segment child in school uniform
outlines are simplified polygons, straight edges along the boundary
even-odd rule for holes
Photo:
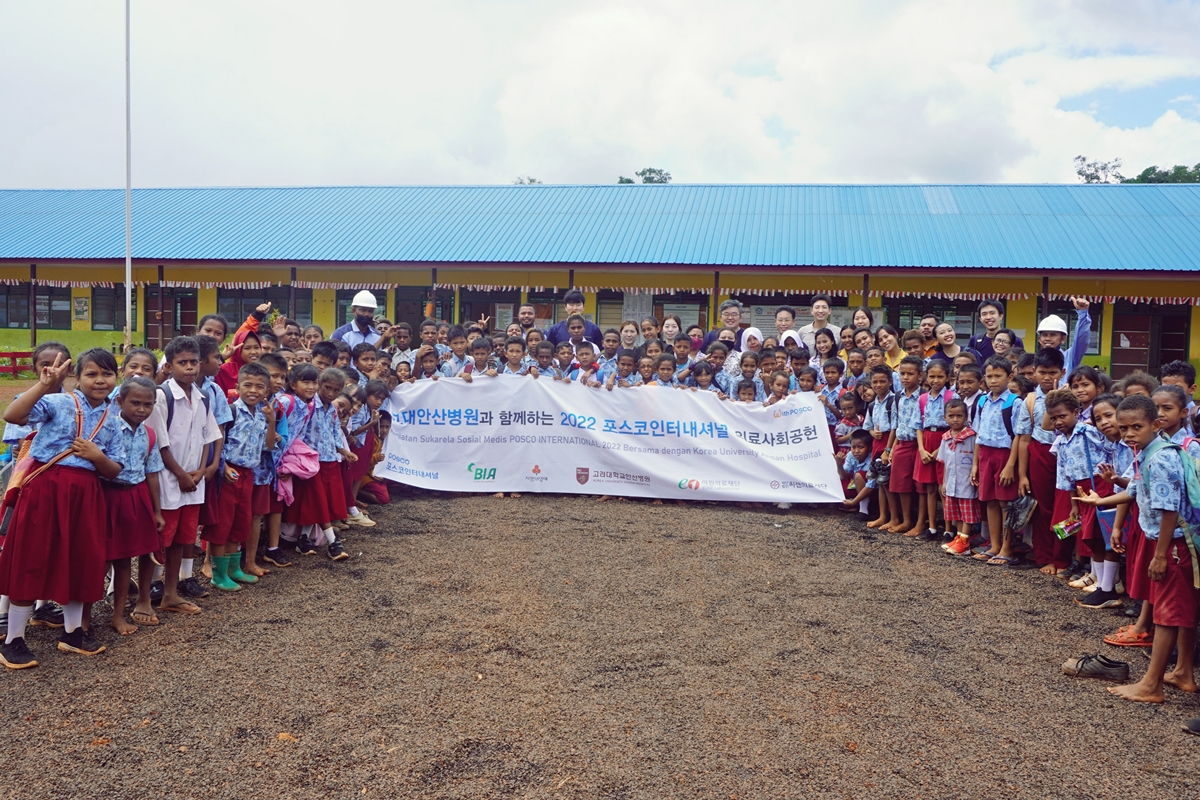
[[[859,428],[849,434],[849,445],[845,451],[839,449],[835,454],[839,475],[845,482],[845,499],[842,504],[847,510],[857,507],[859,515],[863,518],[870,516],[868,510],[870,494],[876,489],[876,482],[870,475],[872,438],[869,431]]]
[[[894,373],[886,364],[880,363],[871,367],[870,384],[875,396],[863,425],[872,435],[872,475],[878,486],[879,517],[867,524],[867,528],[882,528],[901,523],[899,506],[889,489],[891,471],[890,460],[883,457],[889,446],[893,431],[898,422],[895,396],[892,392]]]
[[[1051,449],[1056,436],[1053,430],[1043,427],[1046,395],[1059,387],[1063,373],[1064,357],[1061,350],[1054,348],[1043,348],[1035,354],[1034,376],[1038,387],[1015,408],[1015,423],[1028,428],[1032,432],[1019,438],[1019,470],[1028,483],[1029,490],[1037,504],[1031,519],[1032,554],[1034,562],[1043,574],[1056,575],[1060,572],[1066,573],[1070,563],[1073,542],[1059,539],[1052,530],[1057,468]]]
[[[845,453],[849,451],[852,433],[863,428],[865,405],[857,392],[851,389],[844,392],[838,400],[840,418],[835,429],[835,440],[837,452]]]
[[[945,405],[954,395],[948,387],[949,371],[946,362],[939,360],[930,360],[925,371],[925,390],[918,400],[919,410],[920,432],[917,438],[918,454],[914,470],[914,481],[924,512],[921,516],[926,524],[917,536],[924,541],[933,541],[941,538],[937,530],[937,505],[939,493],[938,464],[937,457],[944,435],[949,429],[945,416]],[[943,544],[951,543],[953,536],[948,530]]]
[[[116,358],[102,347],[82,353],[75,368],[78,388],[68,394],[56,392],[70,369],[71,361],[58,352],[52,364],[43,369],[36,384],[11,402],[3,416],[8,423],[38,427],[27,455],[39,466],[25,478],[0,555],[0,594],[9,597],[8,627],[0,658],[6,667],[16,669],[35,667],[38,662],[26,645],[24,635],[37,599],[51,599],[63,605],[64,631],[58,641],[58,649],[88,656],[105,650],[83,628],[84,605],[100,600],[104,594],[107,525],[96,521],[106,519],[106,508],[99,478],[115,479],[127,459],[122,438],[108,398],[117,378]]]
[[[198,386],[207,397],[213,417],[222,433],[233,418],[228,398],[232,394],[236,399],[236,388],[227,392],[214,380],[224,366],[220,361],[219,342],[210,335],[200,334],[195,337],[199,348],[200,364]],[[223,440],[209,445],[204,457],[205,496],[199,514],[199,526],[213,524],[220,518],[219,499],[223,481],[219,479],[218,473],[223,467]],[[178,590],[183,596],[197,599],[207,597],[209,593],[193,574],[194,557],[197,549],[194,542],[191,546],[185,546],[181,560]],[[261,358],[262,353],[255,353],[252,346],[246,357],[247,362]],[[206,564],[202,572],[211,578],[211,564]]]
[[[1163,685],[1169,684],[1188,692],[1197,691],[1193,673],[1193,655],[1196,641],[1197,595],[1193,582],[1193,557],[1184,537],[1188,535],[1179,523],[1179,514],[1186,509],[1187,493],[1181,452],[1160,436],[1159,410],[1152,399],[1136,394],[1123,399],[1118,407],[1118,421],[1124,441],[1137,450],[1132,477],[1127,490],[1104,498],[1092,490],[1078,499],[1080,503],[1098,507],[1111,507],[1139,499],[1139,523],[1152,553],[1147,569],[1150,580],[1150,602],[1153,607],[1154,636],[1150,662],[1142,679],[1136,683],[1108,688],[1110,693],[1131,701],[1160,703],[1165,700]],[[1166,671],[1172,652],[1177,649],[1178,655],[1174,671]]]
[[[351,351],[351,365],[359,374],[357,381],[358,386],[364,386],[368,380],[372,379],[378,364],[378,355],[375,347],[369,343],[361,342],[353,347]]]
[[[205,501],[208,446],[223,441],[222,434],[212,412],[207,396],[198,385],[200,374],[200,343],[195,337],[177,337],[167,344],[165,358],[171,377],[159,387],[155,410],[147,423],[154,431],[165,469],[160,473],[160,501],[165,524],[161,532],[160,562],[164,565],[164,586],[160,610],[188,615],[201,614],[201,608],[181,595],[181,572],[186,549],[191,553],[200,523],[200,510]]]
[[[261,462],[263,450],[272,449],[276,443],[274,409],[268,404],[264,414],[263,404],[270,394],[270,374],[264,366],[252,362],[244,365],[239,372],[237,382],[238,398],[231,406],[234,418],[226,433],[223,467],[221,473],[224,485],[219,506],[219,520],[204,527],[202,537],[208,544],[213,566],[212,585],[221,590],[232,592],[240,591],[243,584],[255,584],[259,577],[241,570],[241,546],[248,541],[253,513],[254,472]]]
[[[139,625],[158,625],[151,601],[150,590],[155,566],[151,556],[160,546],[159,532],[165,523],[161,514],[159,478],[163,463],[152,431],[143,423],[153,414],[158,389],[149,377],[136,375],[126,379],[119,388],[115,402],[119,413],[118,426],[126,454],[121,472],[112,480],[101,482],[106,503],[108,524],[106,557],[112,566],[113,613],[110,625],[121,636],[137,632]],[[138,599],[131,614],[133,624],[126,620],[125,615],[131,570],[131,561],[138,558]]]
[[[252,516],[250,533],[245,546],[246,555],[243,570],[257,578],[269,574],[269,570],[259,567],[256,557],[262,527],[266,529],[266,544],[264,560],[277,567],[284,568],[291,565],[291,561],[279,547],[283,505],[275,490],[277,461],[290,441],[286,409],[283,402],[287,387],[287,375],[290,368],[276,353],[261,356],[259,362],[268,372],[270,379],[270,393],[263,405],[264,416],[275,420],[276,440],[274,448],[265,447],[258,465],[254,469],[254,486],[252,498]]]
[[[986,361],[984,375],[987,393],[980,398],[974,428],[976,432],[975,462],[972,469],[972,483],[978,487],[980,504],[986,509],[988,529],[991,539],[989,547],[975,557],[993,565],[1012,565],[1019,562],[1012,554],[1013,542],[1004,525],[1005,504],[1018,498],[1019,483],[1017,470],[1019,434],[1030,434],[1030,430],[1020,428],[1013,418],[1013,407],[1018,399],[1007,389],[1013,366],[1004,356],[992,356]]]
[[[825,414],[831,440],[836,448],[837,444],[837,436],[836,429],[840,417],[838,401],[844,390],[841,384],[842,375],[844,370],[844,364],[841,359],[834,357],[826,360],[822,366],[824,380],[818,393],[818,399],[824,407]]]
[[[372,528],[377,524],[363,511],[358,508],[356,498],[363,485],[367,480],[377,440],[376,435],[381,409],[389,395],[386,385],[377,380],[373,380],[358,389],[357,396],[359,410],[351,418],[349,425],[349,445],[358,460],[343,464],[343,468],[350,482],[350,489],[347,497],[348,515],[345,522],[353,526]]]
[[[977,490],[970,479],[974,461],[975,433],[967,424],[967,404],[962,400],[957,398],[946,401],[943,412],[948,429],[942,434],[937,453],[937,461],[941,475],[940,488],[947,527],[954,527],[955,537],[941,548],[952,555],[970,555],[970,533],[971,525],[980,523],[980,513]]]
[[[897,367],[902,389],[896,400],[897,412],[897,423],[891,434],[883,457],[892,469],[888,489],[900,506],[892,512],[893,523],[881,530],[900,533],[913,538],[924,532],[925,508],[921,503],[915,525],[911,515],[916,486],[914,478],[918,456],[917,438],[920,433],[920,412],[919,405],[922,358],[915,356],[903,356]]]
[[[646,386],[670,387],[675,388],[679,385],[675,377],[676,368],[676,364],[674,356],[669,354],[663,354],[658,357],[655,363],[655,373],[653,378]]]
[[[631,388],[642,384],[641,376],[635,371],[636,353],[632,350],[620,350],[615,359],[616,363],[616,369],[608,374],[605,386],[610,391],[615,388]]]
[[[294,501],[284,511],[283,518],[285,522],[305,528],[316,525],[316,535],[308,539],[300,538],[299,551],[304,555],[314,554],[321,542],[326,543],[329,559],[341,561],[349,557],[333,529],[333,521],[347,518],[347,511],[338,458],[353,462],[357,457],[348,449],[333,403],[341,393],[345,383],[345,376],[341,371],[331,368],[321,372],[317,381],[315,396],[303,403],[305,416],[302,422],[297,419],[299,438],[317,453],[320,471],[312,478],[295,480],[293,485]],[[288,376],[297,398],[303,400],[308,387],[298,388],[297,374]]]

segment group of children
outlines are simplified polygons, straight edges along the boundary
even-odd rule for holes
[[[386,488],[370,476],[391,422],[383,407],[390,393],[370,355],[355,352],[357,368],[338,369],[342,350],[331,342],[313,342],[311,363],[272,351],[259,314],[249,318],[222,354],[227,327],[221,317],[205,317],[196,336],[182,336],[168,342],[161,361],[149,349],[133,348],[118,366],[115,355],[99,347],[75,357],[59,342],[44,343],[32,354],[38,382],[7,406],[4,439],[17,453],[5,500],[0,556],[0,621],[5,629],[0,661],[14,670],[38,665],[24,638],[28,625],[62,628],[57,649],[90,657],[106,649],[91,634],[91,605],[112,593],[112,628],[122,636],[160,622],[160,613],[200,614],[199,600],[210,592],[193,574],[201,556],[212,588],[237,593],[277,568],[291,567],[291,555],[324,552],[335,562],[348,558],[339,533],[353,526],[374,527],[356,498],[386,503]],[[65,392],[64,383],[73,377],[74,389]],[[138,579],[130,584],[135,559]]]
[[[863,403],[846,404],[837,432],[836,458],[846,489],[845,508],[861,512],[868,528],[939,543],[944,552],[990,565],[1016,567],[1029,564],[1081,591],[1074,602],[1088,609],[1119,609],[1132,600],[1132,620],[1103,639],[1109,646],[1153,648],[1149,669],[1141,681],[1109,690],[1130,700],[1162,702],[1164,683],[1189,692],[1198,690],[1192,674],[1200,571],[1193,572],[1195,555],[1189,519],[1188,483],[1200,446],[1192,434],[1200,422],[1195,415],[1195,367],[1179,360],[1162,366],[1161,381],[1138,371],[1117,382],[1088,365],[1066,372],[1062,350],[1048,345],[1027,356],[993,355],[980,366],[906,356],[895,371],[885,365],[871,366],[869,383],[858,384]],[[1101,674],[1104,669],[1080,670],[1080,664],[1099,656],[1069,661],[1069,674]],[[1178,650],[1174,669],[1165,671],[1173,650]],[[1200,720],[1192,720],[1186,729],[1200,734]]]

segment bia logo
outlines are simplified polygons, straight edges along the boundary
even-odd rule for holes
[[[678,488],[682,489],[699,490],[700,486],[700,481],[693,479],[682,479],[677,484]]]
[[[467,465],[467,470],[473,474],[473,480],[478,481],[493,481],[496,477],[496,468],[479,467],[473,462]]]

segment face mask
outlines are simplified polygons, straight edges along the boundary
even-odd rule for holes
[[[368,314],[364,315],[356,314],[355,317],[360,326],[373,327],[374,323],[374,318],[373,314]]]
[[[692,350],[697,350],[701,347],[703,342],[702,338],[698,337],[690,337]]]

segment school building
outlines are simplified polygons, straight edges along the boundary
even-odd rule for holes
[[[349,318],[349,299],[362,288],[373,289],[388,318],[416,323],[426,314],[455,322],[490,317],[493,329],[510,321],[521,303],[534,303],[546,324],[562,318],[562,295],[572,286],[585,292],[587,314],[604,329],[627,318],[674,313],[708,327],[721,301],[733,296],[747,307],[742,322],[772,330],[774,306],[786,303],[805,311],[814,293],[832,296],[839,324],[861,303],[877,309],[876,317],[905,330],[930,311],[955,323],[964,341],[974,331],[977,301],[995,297],[1007,302],[1006,325],[1030,341],[1041,317],[1055,312],[1074,324],[1067,297],[1083,294],[1093,300],[1093,329],[1087,362],[1117,375],[1184,357],[1200,363],[1200,185],[692,185],[464,186],[139,189],[133,193],[133,340],[158,349],[173,336],[193,331],[199,316],[217,311],[235,323],[266,299],[289,316],[331,330]],[[52,337],[78,349],[122,344],[124,320],[125,199],[123,190],[0,190],[0,350],[21,350]]]

